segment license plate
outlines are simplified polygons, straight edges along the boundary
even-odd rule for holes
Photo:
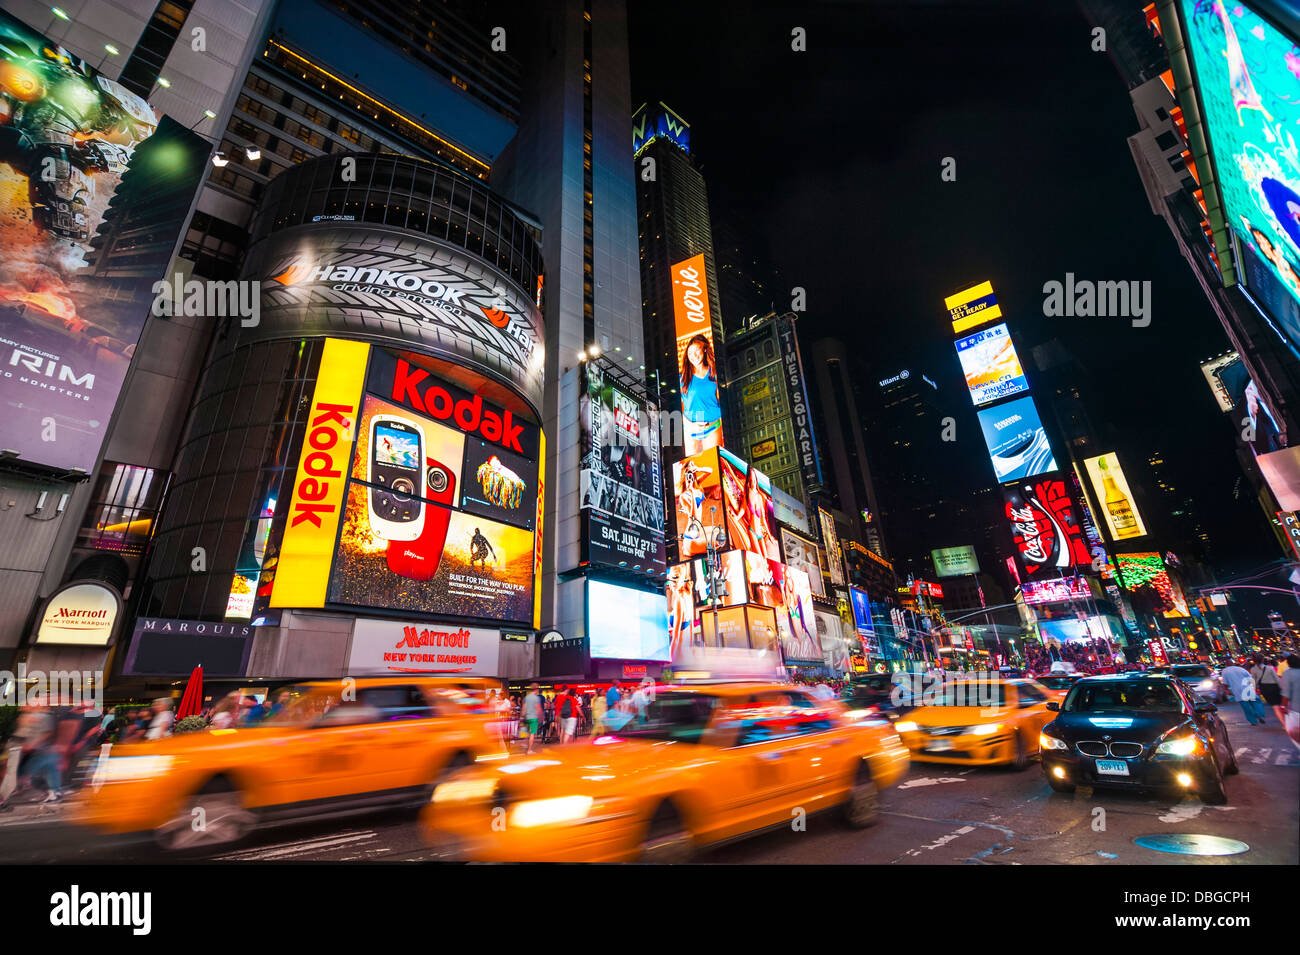
[[[949,740],[938,740],[928,743],[925,747],[925,751],[932,752],[949,751],[953,749],[953,743]]]
[[[1101,774],[1128,776],[1129,772],[1127,763],[1121,760],[1098,760],[1096,763],[1097,772]]]

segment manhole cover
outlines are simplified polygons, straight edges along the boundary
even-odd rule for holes
[[[1152,850],[1176,854],[1206,856],[1223,856],[1237,854],[1249,851],[1249,845],[1240,841],[1217,836],[1201,834],[1159,834],[1138,837],[1133,841],[1139,846]]]

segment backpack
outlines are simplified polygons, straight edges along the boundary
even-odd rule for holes
[[[565,696],[561,709],[561,718],[570,718],[576,716],[574,709],[575,701],[573,696]]]

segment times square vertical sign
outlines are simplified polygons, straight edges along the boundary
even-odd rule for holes
[[[822,478],[797,337],[793,321],[784,321],[780,328],[781,352],[785,382],[788,391],[800,466],[805,488],[812,489],[821,487]]]

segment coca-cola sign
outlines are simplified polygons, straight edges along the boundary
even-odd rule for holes
[[[1025,576],[1054,575],[1056,571],[1071,571],[1077,568],[1091,568],[1092,557],[1078,519],[1079,510],[1062,473],[1052,473],[1004,487],[1005,513],[1010,524],[1020,564]]]

